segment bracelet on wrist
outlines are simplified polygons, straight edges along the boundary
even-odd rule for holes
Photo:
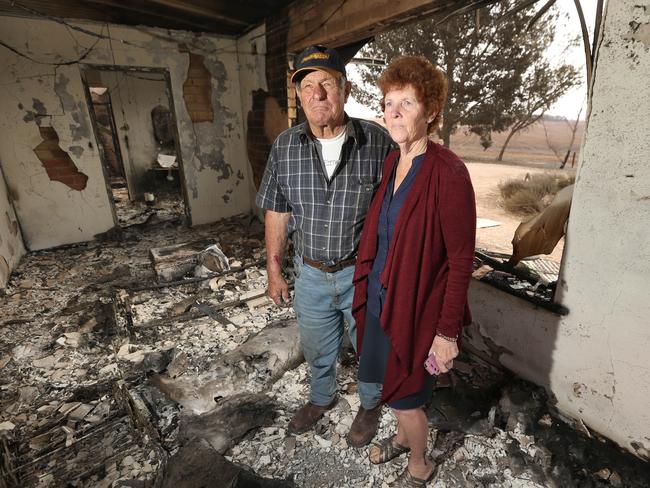
[[[436,335],[441,338],[450,342],[457,342],[458,338],[459,337],[452,337],[444,335],[440,333],[437,333]]]

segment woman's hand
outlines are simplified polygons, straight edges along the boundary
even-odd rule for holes
[[[453,366],[453,359],[458,355],[459,351],[456,342],[448,340],[436,335],[430,349],[429,354],[434,354],[437,363],[442,373],[448,372]]]

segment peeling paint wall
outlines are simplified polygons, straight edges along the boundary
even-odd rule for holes
[[[289,126],[285,111],[283,115],[284,127],[281,121],[269,121],[264,104],[268,100],[272,100],[279,106],[276,100],[269,95],[266,75],[266,66],[267,42],[265,26],[260,26],[238,39],[238,50],[240,54],[240,78],[242,111],[246,121],[244,126],[246,147],[249,162],[248,171],[249,190],[251,205],[254,211],[260,212],[253,201],[264,170],[272,142],[279,133]]]
[[[25,254],[20,227],[17,220],[12,203],[13,199],[5,183],[2,171],[0,171],[0,290],[5,288],[11,272],[18,264],[21,257]]]
[[[214,121],[214,111],[211,104],[212,90],[212,81],[210,71],[206,68],[203,56],[189,52],[190,61],[186,79],[183,85],[183,97],[186,108],[193,123]]]
[[[557,300],[569,309],[569,316],[559,317],[479,283],[473,283],[470,298],[476,323],[472,332],[476,342],[492,352],[506,366],[532,380],[549,386],[561,410],[574,418],[579,418],[590,428],[610,438],[640,457],[650,460],[650,364],[647,357],[650,346],[650,198],[650,137],[650,44],[645,33],[650,25],[650,1],[621,0],[607,3],[604,26],[599,43],[593,85],[593,95],[582,152],[582,159],[574,194]]]
[[[288,75],[289,71],[287,47],[287,39],[289,24],[286,11],[283,10],[267,20],[265,30],[261,30],[253,36],[247,36],[246,42],[240,41],[240,51],[247,49],[263,55],[264,59],[259,61],[261,71],[264,75],[264,82],[256,86],[250,86],[252,98],[250,108],[247,112],[247,148],[253,176],[255,187],[259,187],[266,165],[266,160],[272,144],[276,137],[290,126],[289,114],[293,111],[295,117],[295,103],[289,95],[293,90],[288,90]]]
[[[169,70],[182,151],[184,178],[192,224],[197,225],[250,210],[249,168],[244,137],[237,44],[234,40],[187,32],[148,28],[135,28],[93,23],[77,23],[101,37],[89,35],[46,20],[0,17],[0,30],[6,43],[32,59],[26,59],[4,48],[0,52],[0,62],[4,68],[0,74],[0,102],[5,116],[0,121],[0,156],[8,185],[14,188],[20,198],[15,206],[28,248],[38,249],[87,240],[115,225],[95,139],[92,129],[78,64],[162,68]],[[61,150],[67,153],[79,171],[88,177],[86,188],[80,191],[51,179],[33,149],[43,141],[39,127],[52,127],[57,133]],[[212,121],[192,122],[183,95],[183,86],[187,81],[191,53],[202,57],[204,67],[209,72]],[[73,64],[55,66],[49,63],[69,63]]]
[[[45,169],[47,174],[51,181],[57,181],[66,185],[73,190],[81,191],[86,188],[88,176],[81,172],[74,163],[69,154],[60,147],[58,134],[53,127],[39,127],[40,134],[43,139],[41,143],[34,148],[34,152],[42,164]]]
[[[249,165],[246,153],[241,102],[237,41],[189,34],[178,41],[177,49],[183,61],[183,71],[170,70],[178,120],[192,224],[208,223],[223,217],[252,210],[248,183]],[[210,92],[214,121],[192,122],[183,97],[183,86],[188,79],[189,61],[189,52],[203,56],[203,65],[211,75],[211,88]]]
[[[33,250],[92,239],[93,235],[110,229],[114,224],[102,171],[92,134],[89,115],[77,66],[60,66],[55,70],[54,66],[36,64],[18,57],[3,49],[0,53],[0,62],[5,68],[0,71],[0,105],[3,109],[3,116],[0,120],[0,158],[6,181],[16,197],[14,207],[22,229],[26,246]],[[13,34],[15,30],[9,26],[4,18],[0,18],[0,29],[3,33],[3,40],[12,45],[37,46],[38,29],[30,23],[14,19],[8,24],[19,23],[21,28],[21,42]],[[52,136],[46,144],[42,131]],[[70,179],[57,171],[67,169]],[[52,159],[40,160],[48,151]],[[87,178],[85,186],[81,180],[82,174]],[[52,41],[51,47],[56,50],[56,44]],[[54,133],[58,141],[53,144]],[[39,61],[45,57],[39,54]]]

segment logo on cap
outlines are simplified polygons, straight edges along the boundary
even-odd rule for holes
[[[330,58],[330,55],[327,53],[312,53],[305,57],[301,60],[301,64],[314,59],[318,59],[325,60]]]
[[[341,75],[345,75],[345,65],[340,56],[334,49],[330,49],[323,46],[310,46],[300,53],[296,58],[295,71],[292,75],[291,82],[299,82],[308,72],[316,70],[326,71],[335,76]]]

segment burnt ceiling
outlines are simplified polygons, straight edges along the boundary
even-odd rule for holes
[[[243,1],[221,0],[133,0],[119,0],[0,0],[0,15],[15,15],[35,17],[52,17],[66,19],[81,19],[129,25],[138,25],[216,33],[223,35],[240,35],[263,21],[265,17],[277,12],[291,2],[291,0],[252,0]]]

